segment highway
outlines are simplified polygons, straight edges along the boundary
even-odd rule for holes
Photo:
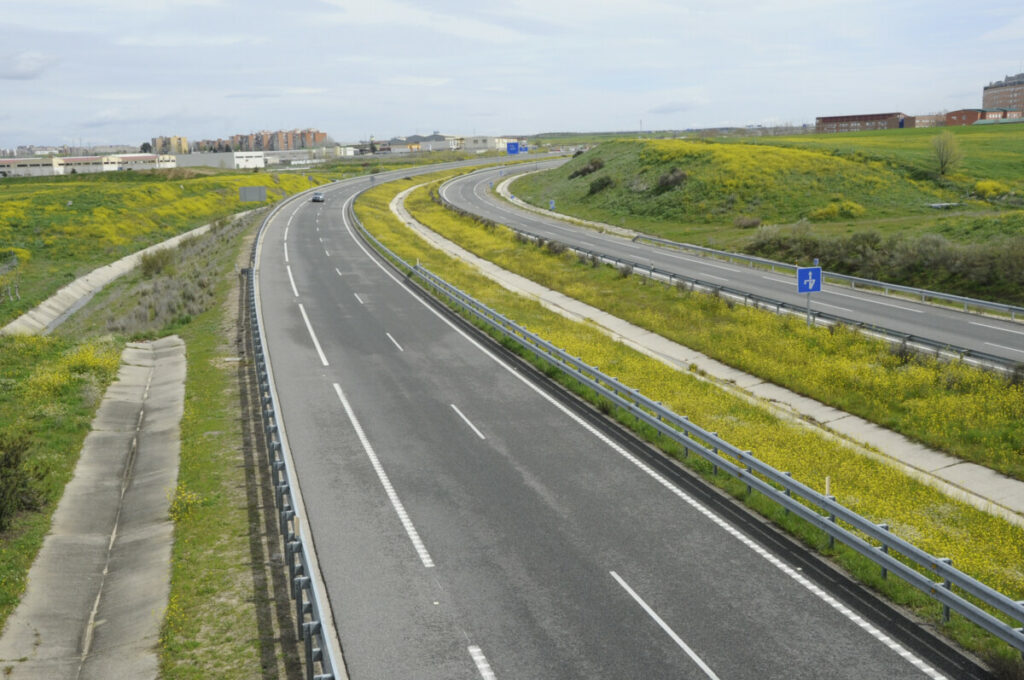
[[[368,181],[360,179],[325,186],[326,202],[293,201],[280,210],[264,230],[257,262],[257,291],[280,409],[348,673],[353,680],[393,678],[446,679],[692,678],[696,679],[985,677],[980,669],[725,498],[640,445],[415,291],[357,238],[346,208]]]
[[[519,208],[492,194],[490,188],[517,170],[489,169],[456,178],[442,187],[444,197],[459,208],[494,221],[576,247],[634,261],[712,284],[728,287],[803,307],[807,304],[807,296],[797,292],[795,276],[782,272],[772,272],[638,242],[608,233],[602,233]],[[811,294],[811,309],[907,334],[1000,357],[1011,362],[1024,362],[1024,323],[980,315],[826,283],[821,292]],[[522,170],[552,166],[563,161],[522,166]]]

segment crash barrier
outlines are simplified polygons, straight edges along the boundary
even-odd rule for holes
[[[822,271],[823,277],[828,280],[848,283],[854,290],[859,285],[863,288],[881,289],[887,295],[894,291],[920,298],[922,302],[929,300],[938,300],[962,306],[965,312],[972,308],[989,310],[1010,315],[1011,319],[1016,319],[1016,315],[1024,313],[1024,308],[1018,306],[955,295],[827,271]],[[695,253],[702,256],[710,256],[729,261],[745,262],[752,267],[756,265],[767,267],[774,272],[776,268],[795,273],[799,265],[784,263],[764,258],[688,244],[646,235],[637,235],[631,240],[649,242]]]

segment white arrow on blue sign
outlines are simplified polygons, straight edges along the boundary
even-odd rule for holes
[[[803,293],[820,292],[822,281],[821,267],[801,267],[797,269],[798,293]]]

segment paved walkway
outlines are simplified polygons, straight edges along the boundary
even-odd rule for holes
[[[876,458],[952,496],[1024,527],[1024,482],[1009,478],[977,464],[969,463],[918,444],[899,434],[858,417],[831,407],[730,367],[691,349],[503,269],[465,250],[437,234],[415,220],[404,208],[404,200],[414,187],[399,194],[391,203],[391,210],[416,233],[439,249],[472,265],[485,275],[510,290],[537,300],[548,309],[574,320],[590,322],[611,337],[674,368],[686,372],[693,363],[715,383],[755,403],[772,408],[777,414],[816,429],[829,436],[838,437],[856,448],[858,453]]]
[[[168,516],[170,500],[176,486],[180,448],[179,424],[184,410],[185,345],[177,336],[150,343],[130,343],[123,353],[118,379],[108,388],[83,447],[74,473],[54,514],[52,527],[29,574],[27,590],[0,638],[0,673],[3,677],[76,679],[157,678],[158,671],[157,649],[159,630],[168,602],[173,525]]]

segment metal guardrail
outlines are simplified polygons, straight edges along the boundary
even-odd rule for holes
[[[942,605],[945,620],[954,611],[1024,653],[1024,627],[1015,627],[979,606],[980,602],[1019,624],[1024,624],[1024,601],[1015,601],[955,568],[949,559],[936,557],[891,533],[887,525],[874,523],[836,501],[834,497],[822,494],[758,459],[750,452],[739,449],[712,432],[706,431],[665,407],[548,342],[454,287],[421,266],[407,263],[368,232],[350,207],[350,217],[364,236],[400,269],[438,295],[564,372],[683,447],[685,456],[694,453],[709,462],[715,472],[722,471],[746,483],[748,492],[756,491],[825,532],[832,541],[838,540],[880,566],[882,575],[895,574]]]
[[[923,302],[929,299],[940,300],[961,305],[966,312],[972,307],[1007,313],[1016,321],[1016,314],[1024,314],[1024,307],[955,295],[827,271],[823,271],[823,276],[830,280],[846,282],[854,289],[859,285],[863,288],[873,288],[883,290],[887,296],[891,290],[920,297]],[[697,253],[703,256],[711,256],[729,261],[747,262],[751,267],[755,264],[768,267],[773,271],[777,268],[795,271],[798,266],[768,259],[679,242],[642,234],[634,237],[633,241],[647,241]]]
[[[997,368],[1006,372],[1014,371],[1021,363],[997,355],[941,342],[854,319],[816,310],[808,311],[807,307],[782,301],[655,267],[651,264],[647,264],[561,243],[566,249],[576,254],[618,267],[628,267],[632,272],[673,285],[687,283],[692,291],[696,287],[715,294],[724,294],[744,303],[779,313],[783,311],[801,315],[809,315],[815,322],[822,321],[833,324],[841,324],[939,355]],[[437,199],[448,209],[492,225],[498,225],[492,220],[475,215],[455,206],[438,192]],[[553,239],[513,226],[504,225],[515,232],[538,243],[549,242]],[[745,256],[737,256],[750,260],[755,260],[771,265],[773,261]],[[794,267],[774,262],[778,266]]]
[[[307,680],[340,680],[347,677],[339,660],[341,655],[334,648],[336,641],[325,635],[322,623],[326,601],[318,588],[307,553],[311,539],[306,536],[294,504],[292,486],[294,475],[285,452],[286,442],[283,438],[271,368],[267,360],[263,346],[263,326],[258,307],[255,288],[255,263],[261,235],[271,219],[286,202],[282,202],[265,218],[253,243],[249,268],[245,272],[249,293],[248,298],[254,359],[258,385],[260,408],[278,515],[279,530],[283,539],[291,595],[294,601],[298,636],[304,643]]]

